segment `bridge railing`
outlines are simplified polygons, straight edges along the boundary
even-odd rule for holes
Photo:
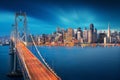
[[[18,58],[21,58],[19,59],[20,64],[22,64],[21,67],[23,71],[24,76],[25,80],[30,80],[31,77],[28,70],[28,69],[25,62],[24,55],[22,54],[23,52],[19,54],[17,54]],[[21,40],[18,40],[18,45]],[[20,52],[20,50],[17,49],[17,52]],[[21,50],[22,51],[22,50]]]
[[[50,67],[42,56],[36,45],[34,40],[31,34],[30,34],[32,41],[38,54],[42,60],[48,70],[55,75],[55,76],[59,78],[59,80],[61,80],[61,78],[57,76],[57,75]]]

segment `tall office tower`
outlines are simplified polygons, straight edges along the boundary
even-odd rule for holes
[[[78,34],[80,31],[80,37],[82,38],[83,37],[83,33],[80,27],[78,28],[77,29]]]
[[[81,38],[81,32],[79,31],[77,31],[77,40],[80,40]]]
[[[95,27],[93,35],[93,42],[96,43],[97,41],[97,29]]]
[[[108,32],[107,37],[110,38],[111,36],[110,25],[108,23]]]
[[[74,29],[74,39],[77,39],[77,29]]]
[[[72,28],[68,28],[66,36],[66,41],[72,41],[73,35],[73,29]]]
[[[108,43],[111,43],[112,41],[111,33],[110,29],[110,25],[108,23],[108,31],[107,35]]]
[[[43,44],[45,44],[46,40],[46,35],[44,34],[42,34],[42,36],[43,42],[42,40]]]
[[[83,40],[85,43],[88,42],[88,32],[86,26],[83,32]]]
[[[100,43],[104,43],[104,38],[106,37],[106,33],[99,33],[98,43],[99,42]]]
[[[104,37],[104,45],[106,46],[107,41],[107,37]]]
[[[61,30],[62,38],[63,43],[65,38],[64,36],[65,32],[64,28],[63,27]]]
[[[90,24],[90,29],[92,32],[93,34],[94,30],[94,25],[92,24]]]
[[[88,43],[92,43],[92,30],[88,30]]]
[[[94,30],[94,25],[92,24],[90,24],[91,36],[92,40],[91,38],[91,44],[93,42],[93,38]]]

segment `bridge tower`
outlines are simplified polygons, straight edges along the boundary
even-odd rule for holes
[[[22,11],[18,12],[15,14],[15,29],[14,27],[15,31],[15,38],[18,39],[19,38],[20,40],[21,38],[23,42],[24,41],[25,45],[27,45],[27,22],[26,13],[24,12],[20,12]],[[17,39],[16,41],[17,44]],[[22,23],[21,24],[21,22],[22,22]]]
[[[12,41],[10,43],[11,45],[10,46],[11,56],[13,56],[13,61],[14,59],[13,64],[12,72],[9,74],[8,75],[9,77],[13,77],[16,76],[14,77],[21,76],[21,74],[17,72],[17,56],[16,52],[17,54],[16,45],[18,41],[18,39],[22,41],[23,41],[24,44],[27,45],[27,22],[26,13],[24,12],[19,11],[21,12],[16,12],[15,15],[15,21],[14,25],[11,26],[13,26],[13,30],[11,36],[11,38],[14,38],[10,40]],[[13,42],[12,40],[13,40],[15,41]]]

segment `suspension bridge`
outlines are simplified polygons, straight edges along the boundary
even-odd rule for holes
[[[17,62],[18,60],[23,76],[25,80],[61,80],[61,78],[52,70],[44,59],[41,54],[37,48],[37,47],[33,38],[31,34],[30,37],[31,35],[31,39],[36,50],[42,61],[42,63],[27,47],[28,43],[28,39],[26,38],[28,38],[27,27],[27,22],[26,13],[22,12],[17,12],[15,15],[15,24],[13,26],[13,31],[11,33],[11,37],[10,48],[12,52],[12,53],[14,56],[14,61],[13,68],[11,74],[12,76],[17,75]],[[19,27],[19,22],[20,22],[24,23],[20,26]]]

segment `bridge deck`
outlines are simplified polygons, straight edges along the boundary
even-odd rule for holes
[[[47,68],[32,54],[33,53],[29,51],[31,50],[27,49],[27,48],[22,42],[18,42],[16,46],[18,53],[19,57],[20,55],[20,60],[21,58],[23,62],[24,60],[24,63],[28,72],[28,74],[30,78],[30,80],[60,80],[60,78]]]

